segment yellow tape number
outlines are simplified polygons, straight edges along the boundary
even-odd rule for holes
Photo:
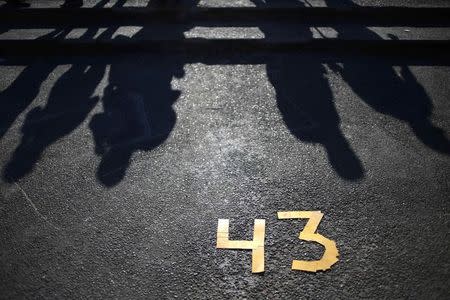
[[[252,241],[240,240],[229,240],[229,219],[218,219],[217,239],[217,243],[216,247],[223,249],[245,249],[252,250],[252,273],[259,273],[264,272],[264,250],[265,228],[265,219],[255,219],[254,226],[253,239]]]
[[[303,240],[316,242],[324,246],[325,248],[324,254],[320,260],[311,261],[299,260],[293,260],[292,265],[292,270],[298,270],[310,272],[324,271],[330,269],[338,260],[339,253],[338,252],[335,241],[329,239],[315,232],[324,214],[319,211],[285,211],[283,212],[278,212],[278,219],[309,219],[303,230],[299,233],[299,239]]]

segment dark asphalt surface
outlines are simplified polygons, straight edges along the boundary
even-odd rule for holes
[[[141,53],[104,56],[0,57],[0,299],[44,298],[191,299],[448,299],[450,295],[450,141],[450,62],[436,57],[377,56],[304,52],[296,54],[286,53],[147,54]],[[318,260],[324,251],[322,246],[297,239],[306,220],[277,220],[277,210],[320,210],[325,214],[317,232],[336,241],[341,260],[327,272],[309,273],[290,270],[292,259]],[[265,274],[251,274],[251,251],[215,249],[218,218],[231,218],[230,238],[251,240],[254,218],[266,219]],[[389,27],[374,33],[362,27],[356,30],[332,29],[343,38],[352,34],[388,36]],[[278,35],[263,25],[256,29],[266,38]],[[191,29],[184,28],[170,34],[182,36]],[[303,36],[313,36],[313,30],[302,29]],[[102,36],[111,38],[114,33],[106,30]],[[99,33],[88,30],[83,37]],[[141,38],[142,30],[130,38]],[[211,29],[202,29],[211,38]],[[412,33],[418,40],[423,35]],[[439,37],[439,28],[432,33]]]
[[[143,33],[142,27],[134,26],[121,26],[111,35],[105,35],[104,40],[118,39],[119,41],[125,37],[143,41],[172,39],[177,40],[188,38],[217,39],[264,39],[265,41],[278,42],[292,41],[313,39],[317,40],[341,38],[339,39],[368,41],[385,40],[390,40],[392,36],[401,40],[450,40],[450,28],[446,28],[442,27],[436,28],[401,26],[393,27],[368,27],[369,31],[361,32],[360,26],[354,25],[344,25],[340,31],[328,26],[302,26],[292,27],[296,30],[284,30],[286,26],[281,26],[274,23],[266,23],[267,27],[261,30],[260,28],[255,26],[247,27],[237,27],[221,26],[211,27],[201,23],[187,27],[186,31],[180,33],[180,26],[171,24],[167,25],[159,24],[153,25],[151,30],[145,29]],[[18,29],[4,30],[3,34],[0,31],[0,41],[5,40],[12,40],[16,39],[29,40],[39,39],[50,40],[54,39],[54,35],[55,29],[34,29]],[[80,39],[89,40],[93,37],[86,38],[86,28],[75,28],[60,36],[56,35],[56,38],[69,40]],[[101,33],[107,29],[103,28],[99,31],[95,30],[95,37],[102,37]],[[346,35],[343,38],[340,32],[345,31]],[[266,31],[270,27],[270,34]]]
[[[294,2],[302,4],[306,6],[319,7],[340,7],[351,6],[353,2],[355,5],[369,6],[392,6],[415,7],[449,7],[450,5],[449,1],[445,0],[392,0],[388,1],[384,0],[353,0],[351,4],[346,0],[343,1],[339,0],[279,0],[277,1],[256,1],[266,5],[273,6],[285,6],[292,5]],[[128,7],[142,7],[147,5],[151,1],[147,0],[83,0],[82,7],[92,7],[99,5],[109,7],[119,4]],[[230,0],[226,1],[222,0],[195,0],[199,6],[206,7],[235,7],[246,6],[251,7],[256,5],[254,0]],[[71,2],[77,6],[80,4],[80,0],[26,0],[32,7],[58,7],[62,4]],[[175,0],[171,2],[183,5],[190,4],[194,0]],[[7,2],[3,0],[1,0],[0,4]]]

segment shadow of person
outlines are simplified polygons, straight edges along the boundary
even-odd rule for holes
[[[52,88],[45,107],[37,107],[33,109],[27,114],[26,119],[22,127],[23,136],[20,144],[16,149],[11,159],[5,167],[3,171],[3,177],[6,182],[13,182],[21,178],[32,170],[35,164],[40,158],[44,150],[56,141],[69,134],[82,123],[98,101],[98,97],[92,97],[93,94],[98,84],[103,77],[106,68],[105,64],[100,63],[93,65],[89,65],[83,62],[76,62],[60,77]],[[89,29],[82,38],[95,35],[96,30]]]
[[[174,77],[181,78],[184,74],[184,62],[172,56],[157,54],[144,54],[140,56],[133,56],[133,61],[121,60],[119,59],[111,65],[108,85],[105,89],[102,100],[103,106],[103,112],[95,115],[89,124],[94,136],[96,153],[102,158],[97,171],[98,181],[106,186],[113,186],[119,183],[124,177],[129,166],[133,153],[140,150],[149,151],[160,145],[168,138],[176,123],[176,114],[172,106],[179,97],[180,91],[172,90],[171,82]],[[179,24],[164,31],[164,35],[174,39],[184,39],[184,33],[190,26]],[[151,26],[143,28],[130,38],[137,39],[143,39],[153,36],[159,30]],[[148,6],[157,7],[172,5],[169,1],[151,1]],[[183,2],[185,8],[196,6],[197,1]],[[115,39],[130,39],[127,37],[119,36]]]
[[[10,86],[0,93],[0,105],[2,109],[0,111],[0,139],[2,138],[19,115],[28,107],[38,94],[42,84],[57,65],[52,63],[36,62],[26,67],[19,75]],[[63,37],[70,32],[70,29],[56,29],[50,33],[37,39],[58,38]]]
[[[439,152],[449,154],[450,152],[450,144],[443,130],[433,125],[430,119],[432,115],[433,106],[432,101],[421,84],[417,80],[409,67],[404,64],[400,64],[400,70],[398,74],[391,63],[376,58],[360,60],[356,59],[346,59],[342,66],[336,65],[331,66],[334,70],[339,72],[343,78],[360,98],[377,112],[393,117],[407,123],[420,141],[427,146],[432,149]],[[378,40],[383,38],[364,26],[353,25],[345,27],[341,26],[335,26],[339,38],[350,39],[361,38],[365,39]],[[342,0],[342,4],[349,6],[357,6],[352,1]],[[394,35],[389,35],[391,39],[397,39]]]
[[[26,67],[19,75],[10,86],[0,93],[0,105],[2,108],[0,111],[0,139],[2,138],[19,115],[28,107],[38,94],[42,84],[53,70],[57,67],[57,63],[52,63],[39,61]],[[59,39],[63,39],[74,29],[70,27],[59,27],[47,34],[40,36],[35,40]],[[92,38],[96,30],[90,29],[79,39],[88,38],[86,39]],[[107,4],[109,0],[101,0],[93,7],[101,7]],[[112,30],[108,30],[100,36],[112,35]],[[118,3],[119,3],[126,0],[119,0]]]
[[[270,59],[266,66],[268,77],[276,92],[277,105],[282,116],[284,122],[291,133],[298,139],[304,142],[321,144],[326,151],[330,165],[340,177],[349,180],[357,180],[364,177],[363,166],[347,141],[340,129],[340,119],[335,106],[333,96],[326,75],[326,71],[320,59],[312,54],[291,55],[283,54],[275,59]],[[281,34],[285,36],[293,35],[297,38],[308,39],[312,38],[312,34],[308,26],[302,27],[297,24],[280,28],[270,24],[265,24],[259,27],[265,35],[265,39],[277,39]],[[252,0],[258,6],[279,4],[275,1],[263,1]],[[283,4],[296,5],[303,5],[297,1],[283,1]]]

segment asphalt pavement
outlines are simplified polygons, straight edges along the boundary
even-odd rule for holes
[[[430,42],[450,40],[448,26],[367,26],[357,23],[321,26],[260,20],[249,26],[211,26],[213,22],[130,26],[66,27],[0,26],[0,224],[0,299],[448,299],[450,295],[450,102],[450,59]],[[320,211],[324,214],[317,232],[336,242],[340,260],[328,270],[315,273],[291,270],[292,260],[320,260],[325,247],[297,238],[307,220],[277,220],[278,211]],[[254,219],[265,219],[265,273],[252,274],[252,251],[216,249],[217,219],[230,219],[230,240],[252,240]],[[202,38],[210,52],[183,48],[176,52],[148,51],[139,47],[139,43],[175,40],[184,45],[191,38]],[[258,48],[221,50],[211,40],[258,40],[275,45],[286,41],[305,46],[301,49]],[[360,1],[354,3],[369,6],[446,7],[448,1]],[[61,42],[48,54],[35,47],[56,41],[70,41],[70,55]],[[15,55],[9,41],[34,41]],[[400,41],[380,47],[383,52],[369,51],[371,41]],[[34,8],[57,6],[57,1],[33,1]],[[202,6],[227,6],[229,2],[204,0]],[[104,54],[97,44],[103,41],[114,50]],[[124,41],[131,44],[126,53],[114,47]],[[409,41],[420,41],[427,51],[417,53],[417,45]],[[145,6],[147,1],[128,1],[128,6]],[[324,41],[321,49],[308,47],[317,40]],[[352,46],[338,51],[332,47],[350,42]],[[338,2],[310,1],[320,7]],[[86,1],[86,8],[98,2]]]
[[[446,0],[392,0],[388,1],[384,0],[356,0],[352,1],[328,0],[289,0],[267,1],[239,0],[230,0],[226,1],[222,0],[169,0],[169,5],[189,5],[193,2],[197,2],[200,7],[254,7],[261,3],[273,7],[285,7],[297,3],[307,6],[316,7],[350,7],[354,5],[386,7],[392,6],[411,7],[449,7],[450,3]],[[74,7],[94,7],[99,5],[107,7],[112,7],[118,5],[128,7],[145,7],[152,1],[148,0],[63,0],[26,0],[25,2],[31,7],[41,8],[56,7],[63,5]],[[2,2],[6,5],[6,0],[2,0]],[[164,0],[160,1],[164,4]]]

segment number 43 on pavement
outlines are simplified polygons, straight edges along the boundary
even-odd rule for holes
[[[315,232],[323,216],[320,211],[285,211],[283,212],[278,212],[278,219],[308,219],[307,223],[299,235],[299,239],[307,241],[316,242],[324,246],[325,250],[321,259],[312,261],[300,260],[293,260],[292,265],[292,270],[297,270],[309,272],[325,271],[331,268],[338,260],[339,253],[335,241],[329,239]],[[252,250],[252,273],[259,273],[264,272],[264,251],[265,229],[265,219],[255,219],[254,225],[253,240],[229,240],[229,219],[219,219],[217,233],[217,248],[224,249],[243,249]]]

